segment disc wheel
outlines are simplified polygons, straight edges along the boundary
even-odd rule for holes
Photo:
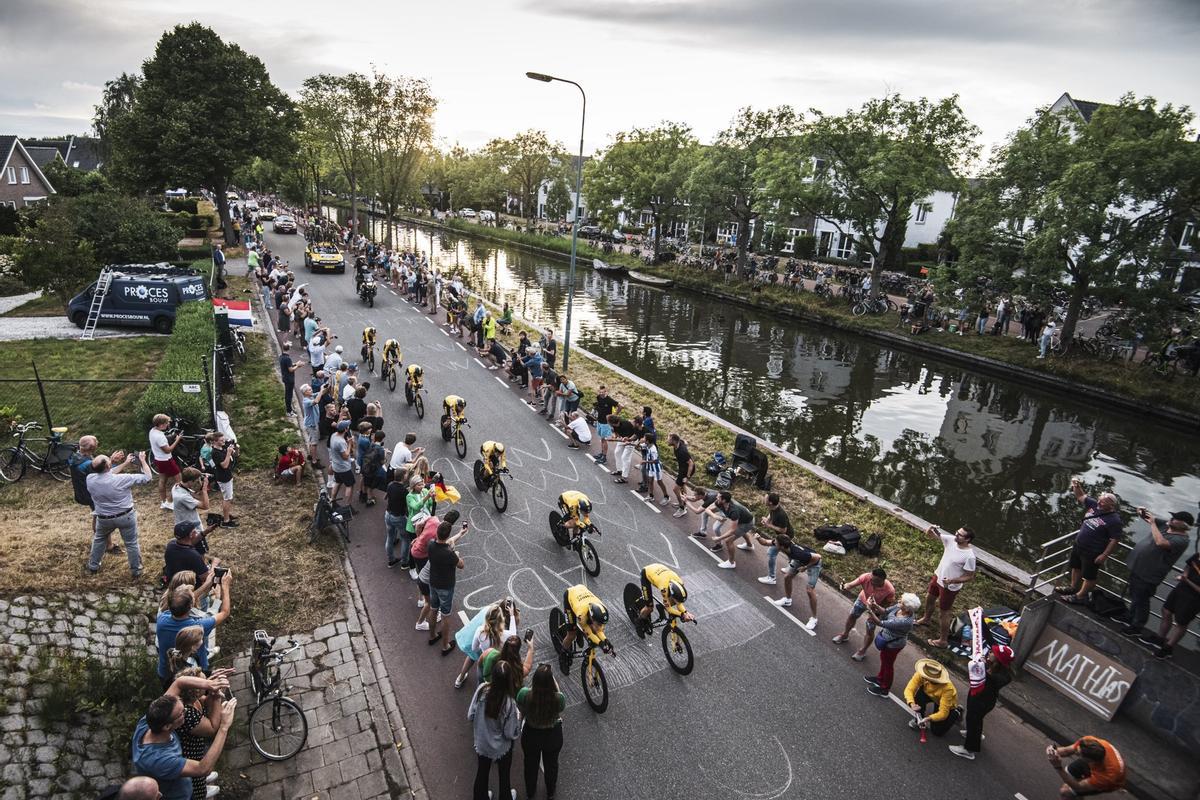
[[[552,644],[556,653],[563,653],[561,632],[565,624],[565,615],[561,608],[555,607],[551,609],[549,617],[549,627]]]
[[[414,405],[414,394],[409,384],[406,382],[404,389],[404,393],[406,404],[410,406]]]
[[[413,404],[417,412],[418,418],[423,419],[425,411],[423,400],[419,392],[414,395]]]
[[[590,658],[585,658],[580,671],[583,688],[588,704],[596,713],[604,713],[608,707],[609,697],[606,677],[598,659],[594,655]]]
[[[623,599],[624,605],[628,618],[640,637],[645,637],[641,632],[642,627],[640,617],[640,612],[642,601],[642,593],[640,588],[635,583],[627,583],[624,588],[623,593]]]
[[[550,531],[556,542],[561,546],[566,546],[570,540],[569,534],[562,522],[562,514],[558,511],[551,511],[549,514],[549,525]]]
[[[494,505],[499,513],[504,513],[508,506],[508,494],[506,485],[502,479],[496,476],[492,485],[491,494]]]
[[[456,452],[460,458],[465,458],[467,450],[465,436],[460,427],[454,434],[454,440]]]
[[[302,749],[307,739],[308,723],[303,711],[293,700],[283,697],[276,697],[261,704],[252,711],[249,720],[251,742],[255,750],[265,758],[274,761],[282,761],[292,758]]]
[[[599,575],[601,566],[597,551],[591,542],[587,540],[582,540],[579,552],[580,560],[585,570],[590,576],[595,577]]]
[[[473,477],[474,483],[478,491],[486,491],[488,487],[483,475],[484,467],[482,460],[477,459],[473,465]]]
[[[679,627],[668,624],[663,627],[661,640],[664,653],[670,665],[675,672],[681,675],[688,675],[694,667],[693,651],[689,640]]]
[[[17,482],[24,476],[26,465],[20,450],[14,447],[6,449],[0,453],[0,478],[6,482],[13,483]]]

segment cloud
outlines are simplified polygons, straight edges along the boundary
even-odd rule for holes
[[[95,93],[99,93],[103,91],[103,87],[95,84],[70,80],[66,80],[61,83],[61,87],[68,90],[77,91],[87,91]]]

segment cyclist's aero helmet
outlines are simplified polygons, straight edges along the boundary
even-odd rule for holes
[[[679,581],[670,581],[668,587],[668,595],[670,599],[676,602],[684,602],[688,596],[685,587]]]
[[[495,453],[503,455],[505,452],[505,448],[504,443],[496,442],[493,449]]]
[[[423,374],[423,368],[419,365],[414,364],[410,366],[411,374],[417,377],[421,377]]]
[[[376,337],[376,328],[369,326],[364,329],[363,334],[364,340],[373,341]]]
[[[578,509],[581,514],[589,514],[592,510],[592,505],[590,501],[586,499],[581,499],[578,504]]]
[[[465,399],[461,398],[458,398],[455,403],[455,409],[458,411],[464,411],[466,404]]]
[[[592,603],[589,607],[588,614],[590,623],[597,625],[603,625],[607,623],[609,615],[607,609],[602,605],[598,603]]]

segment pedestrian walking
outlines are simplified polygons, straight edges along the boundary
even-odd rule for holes
[[[138,580],[143,572],[138,532],[137,515],[131,491],[132,487],[151,482],[151,473],[146,452],[126,455],[125,463],[141,467],[138,474],[119,474],[114,471],[109,457],[101,455],[93,460],[90,474],[86,477],[86,486],[92,500],[96,522],[89,559],[86,569],[92,575],[99,571],[109,536],[115,530],[120,532],[133,578]]]
[[[880,654],[880,667],[876,676],[867,676],[863,679],[869,684],[868,692],[880,697],[888,697],[894,678],[894,663],[899,653],[905,646],[914,623],[914,617],[921,604],[920,598],[915,593],[905,593],[898,604],[885,609],[868,596],[867,603],[867,612],[878,628],[873,643]]]
[[[936,606],[939,616],[939,636],[929,641],[930,646],[946,648],[949,629],[952,618],[951,610],[958,594],[966,583],[975,578],[976,572],[976,556],[972,546],[974,532],[965,526],[959,528],[954,534],[942,533],[935,525],[926,530],[927,536],[940,540],[944,549],[943,554],[927,588],[926,607],[924,616],[914,624],[925,625],[930,623]]]
[[[980,750],[983,737],[983,720],[995,707],[1000,691],[1012,680],[1011,665],[1015,655],[1010,647],[1003,645],[992,645],[982,657],[971,660],[968,666],[970,684],[966,709],[966,726],[962,733],[965,739],[963,746],[951,745],[948,749],[955,755],[972,761]]]
[[[877,568],[872,571],[860,574],[854,581],[843,583],[840,588],[843,591],[855,588],[860,589],[851,609],[842,632],[834,636],[832,641],[836,644],[846,643],[859,618],[867,611],[868,599],[874,599],[877,605],[886,609],[892,605],[895,597],[894,585],[888,580],[886,571],[881,568]],[[865,635],[861,647],[851,655],[853,660],[862,661],[873,640],[876,626],[873,620],[868,618]]]
[[[537,788],[539,765],[545,773],[546,800],[554,800],[556,792],[559,755],[563,746],[562,720],[561,715],[565,708],[565,695],[560,691],[550,665],[543,663],[534,671],[530,687],[522,687],[516,695],[517,706],[524,718],[524,726],[521,737],[522,748],[524,756],[524,778],[527,798],[535,797]]]
[[[473,790],[473,800],[487,800],[493,796],[488,790],[492,763],[496,764],[498,775],[496,798],[516,797],[511,788],[510,774],[513,744],[520,735],[522,726],[515,699],[516,689],[511,669],[505,662],[497,665],[492,681],[478,686],[468,709],[467,718],[473,725],[474,747],[478,760]]]

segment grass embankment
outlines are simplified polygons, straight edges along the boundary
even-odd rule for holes
[[[53,294],[48,293],[32,299],[0,315],[4,317],[30,317],[61,316],[65,314],[65,305]]]
[[[877,567],[885,568],[898,591],[914,591],[923,598],[929,578],[942,552],[941,545],[901,520],[872,505],[836,489],[799,466],[775,457],[771,459],[772,490],[779,493],[800,542],[816,549],[821,545],[813,535],[813,528],[823,524],[856,524],[864,538],[871,533],[880,533],[884,539],[880,557],[870,558],[853,551],[844,556],[826,555],[822,577],[834,586]],[[714,480],[703,471],[703,466],[716,451],[731,453],[735,434],[613,371],[576,351],[569,371],[572,379],[585,393],[588,403],[595,397],[597,388],[603,384],[623,405],[628,416],[638,412],[643,405],[651,406],[663,438],[659,446],[669,467],[675,467],[664,434],[676,432],[686,440],[697,465],[697,480],[709,486]],[[967,584],[957,605],[961,611],[976,605],[1020,607],[1020,593],[1006,583],[986,575]],[[734,495],[761,517],[766,513],[765,493],[741,483],[735,484]],[[514,346],[521,326],[515,326],[505,343]],[[536,327],[527,326],[535,339]]]

